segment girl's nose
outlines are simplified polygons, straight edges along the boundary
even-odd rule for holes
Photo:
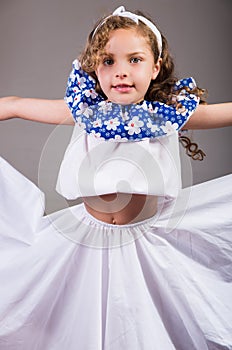
[[[118,65],[115,72],[115,76],[118,78],[122,79],[128,76],[127,70],[125,66],[126,65],[121,64],[123,65]]]
[[[121,72],[117,72],[119,73],[116,73],[116,77],[121,79],[127,77],[127,73],[123,72],[125,73]]]

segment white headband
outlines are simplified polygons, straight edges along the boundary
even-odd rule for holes
[[[132,19],[137,25],[139,23],[139,19],[141,21],[150,28],[155,35],[157,39],[158,46],[159,52],[159,57],[161,56],[162,50],[162,39],[161,34],[155,25],[150,21],[146,18],[142,16],[138,15],[135,14],[125,10],[124,6],[120,6],[110,15],[103,20],[96,28],[92,36],[93,37],[101,26],[105,23],[107,19],[113,16],[119,16],[128,18]]]

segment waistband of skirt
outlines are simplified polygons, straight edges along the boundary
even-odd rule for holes
[[[120,229],[127,228],[133,228],[143,226],[151,223],[155,221],[158,216],[158,212],[154,215],[146,219],[139,221],[131,223],[126,224],[122,224],[118,225],[119,224],[108,223],[103,221],[96,218],[88,212],[83,202],[81,205],[85,216],[90,222],[97,224],[97,225],[115,229],[122,228]]]

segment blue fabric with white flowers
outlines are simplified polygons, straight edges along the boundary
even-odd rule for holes
[[[155,138],[171,134],[181,129],[199,104],[199,98],[190,92],[196,85],[193,78],[182,79],[176,83],[175,89],[180,90],[179,94],[175,98],[175,105],[180,104],[180,108],[157,101],[144,101],[139,104],[121,105],[105,101],[103,97],[95,92],[95,80],[82,70],[79,61],[75,60],[73,63],[73,68],[68,80],[65,100],[71,111],[75,120],[79,127],[89,134],[101,139],[115,141],[137,141],[149,138]],[[183,88],[188,86],[190,93]]]

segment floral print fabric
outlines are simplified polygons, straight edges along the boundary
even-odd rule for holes
[[[95,80],[82,70],[78,60],[73,61],[73,68],[68,80],[65,100],[71,111],[76,122],[81,129],[87,133],[101,139],[115,141],[136,141],[148,138],[155,138],[171,134],[181,129],[198,106],[199,102],[199,98],[190,91],[197,85],[192,77],[180,80],[175,84],[175,89],[180,91],[176,97],[173,105],[168,105],[158,101],[144,101],[139,104],[120,105],[103,100],[105,99],[95,91]],[[190,92],[186,91],[185,87],[189,88]],[[181,106],[176,109],[176,105]]]

